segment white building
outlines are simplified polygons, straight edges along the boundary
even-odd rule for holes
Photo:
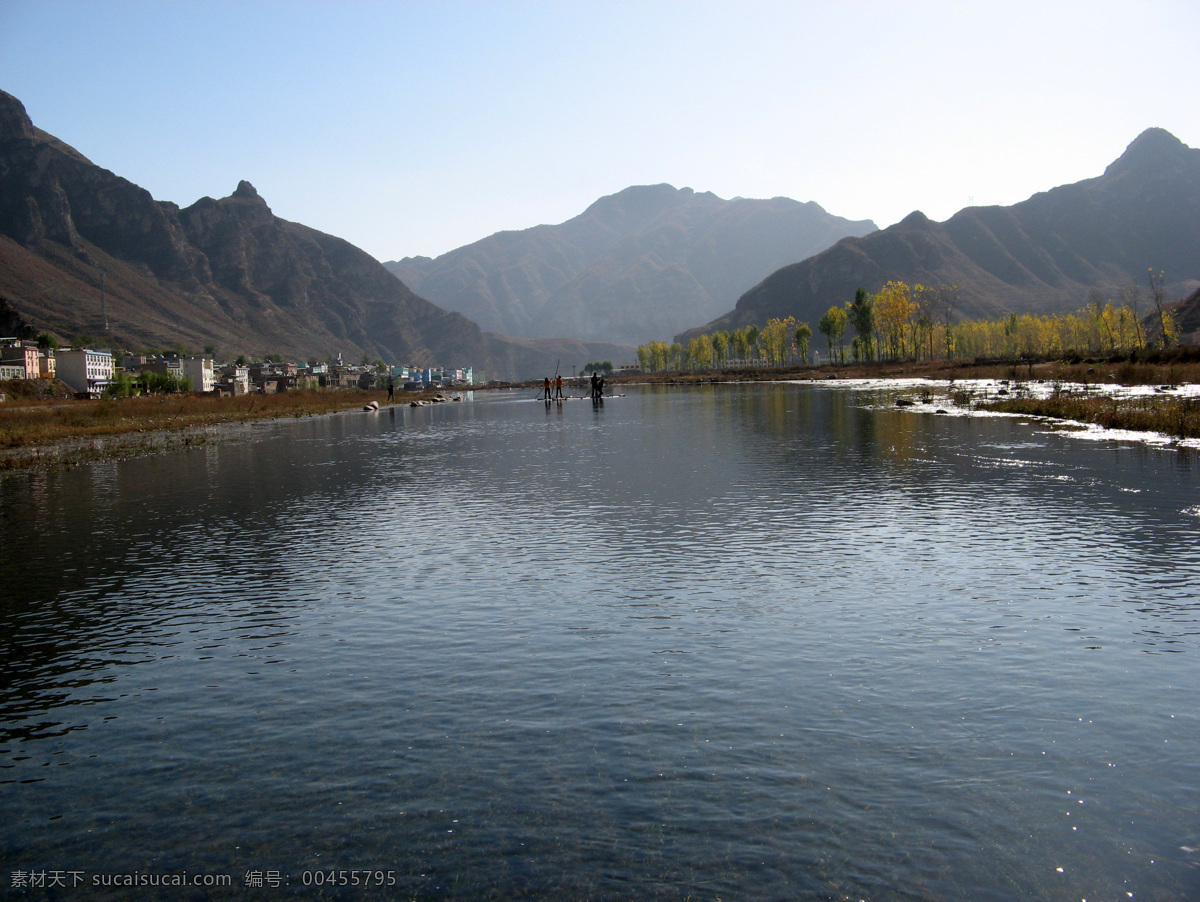
[[[114,364],[112,353],[108,351],[85,349],[60,350],[56,354],[56,363],[57,377],[79,393],[94,398],[100,398],[113,376]]]
[[[214,390],[215,382],[212,358],[189,357],[182,361],[182,374],[191,380],[192,391],[210,393]]]

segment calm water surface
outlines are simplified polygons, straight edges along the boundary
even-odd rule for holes
[[[795,384],[633,389],[596,410],[583,401],[548,409],[518,393],[478,393],[468,402],[253,426],[237,442],[177,454],[1,480],[0,887],[13,898],[236,898],[960,900],[1200,899],[1200,461],[1190,452],[1076,441],[1017,420],[953,418],[894,411],[874,392]],[[111,875],[226,876],[226,888],[106,888]],[[21,888],[40,873],[76,886]],[[385,886],[329,886],[333,882],[382,879]]]

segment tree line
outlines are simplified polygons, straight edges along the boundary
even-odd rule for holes
[[[1115,302],[1094,288],[1084,306],[1070,314],[1013,314],[994,320],[953,319],[960,293],[956,285],[929,286],[892,280],[874,295],[859,287],[853,300],[830,307],[817,323],[817,330],[824,338],[826,360],[836,363],[915,359],[1011,358],[1015,357],[1048,358],[1076,353],[1090,355],[1127,353],[1154,345],[1166,347],[1178,340],[1178,328],[1171,310],[1166,308],[1162,273],[1149,272],[1150,304],[1146,305],[1137,285],[1126,286]],[[644,373],[767,365],[819,362],[820,349],[812,348],[813,329],[791,317],[771,319],[764,325],[698,335],[686,343],[651,342],[638,348],[639,364]]]

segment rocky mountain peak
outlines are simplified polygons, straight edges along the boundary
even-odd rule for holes
[[[92,165],[88,159],[72,147],[34,125],[22,103],[16,98],[0,90],[0,142],[19,141],[30,141],[37,145],[49,145],[56,150],[85,164]]]
[[[6,141],[24,139],[28,140],[34,138],[34,127],[22,103],[16,98],[0,90],[0,141]]]
[[[1200,151],[1190,148],[1169,132],[1161,128],[1153,127],[1145,130],[1129,144],[1124,153],[1105,169],[1105,176],[1112,176],[1127,172],[1160,170],[1164,168],[1172,168],[1187,161],[1191,155],[1199,155]]]
[[[227,212],[237,211],[238,217],[244,220],[259,222],[265,222],[273,219],[273,214],[269,206],[249,181],[241,180],[233,194],[219,202],[219,206]]]
[[[673,185],[663,184],[633,186],[597,200],[583,214],[620,229],[637,231],[667,213],[687,204],[695,195],[691,188],[677,189]]]

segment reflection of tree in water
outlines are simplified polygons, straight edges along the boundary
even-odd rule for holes
[[[1063,593],[1061,586],[1078,583],[1077,594],[1100,605],[1118,604],[1134,615],[1138,636],[1161,651],[1179,645],[1195,648],[1200,634],[1198,607],[1200,561],[1194,539],[1195,518],[1182,513],[1182,499],[1195,492],[1194,455],[1133,444],[1102,446],[1044,434],[1035,427],[1012,418],[949,417],[891,409],[885,392],[800,384],[744,387],[736,404],[737,427],[730,430],[749,452],[743,458],[755,466],[756,480],[785,494],[799,516],[815,510],[824,517],[825,540],[852,547],[868,542],[903,541],[934,570],[962,574],[964,591],[993,579],[1011,565],[1017,566],[1011,585],[1023,593],[1036,581],[1021,575],[1041,573],[1045,598]],[[894,523],[905,535],[892,535]]]
[[[876,472],[876,461],[920,463],[929,432],[919,418],[899,412],[876,409],[880,400],[874,392],[864,393],[801,383],[746,387],[739,397],[740,429],[753,436],[770,435],[775,441],[762,445],[762,450],[791,467],[803,465],[812,469],[832,467],[840,471],[851,461],[866,475]],[[885,474],[891,480],[906,473],[889,471]]]

